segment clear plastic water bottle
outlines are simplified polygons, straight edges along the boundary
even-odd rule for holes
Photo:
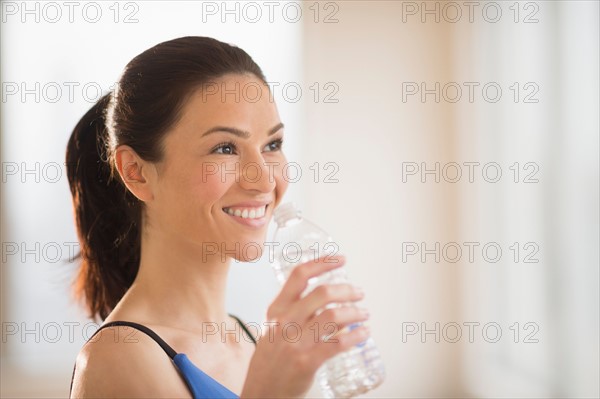
[[[278,280],[282,284],[287,280],[291,272],[297,265],[328,255],[334,255],[339,252],[337,245],[327,233],[311,222],[301,217],[301,213],[293,202],[280,205],[274,212],[274,218],[277,225],[274,236],[274,244],[270,246],[274,269]],[[370,336],[367,340],[354,346],[354,347],[327,360],[317,372],[316,378],[326,398],[350,398],[364,393],[380,385],[385,377],[385,370],[382,360],[373,340]],[[309,280],[307,289],[302,293],[303,297],[320,285],[325,284],[349,283],[343,266]],[[356,306],[350,302],[342,304],[330,304],[325,308],[330,308],[338,306]],[[343,332],[359,327],[362,323],[356,323],[344,328]]]

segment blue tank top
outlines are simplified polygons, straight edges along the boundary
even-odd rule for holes
[[[140,330],[149,336],[157,342],[172,360],[179,372],[182,376],[194,399],[202,399],[239,398],[237,395],[201,370],[191,362],[185,353],[178,353],[173,349],[153,331],[147,327],[137,323],[124,321],[114,321],[102,325],[88,340],[92,339],[101,329],[112,326],[128,326]],[[256,346],[256,341],[245,325],[240,319],[233,315],[228,314],[237,320],[245,332]],[[72,389],[75,370],[75,365],[73,371],[69,396],[70,398]]]

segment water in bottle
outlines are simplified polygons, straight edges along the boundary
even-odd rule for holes
[[[270,248],[272,252],[273,266],[278,280],[282,284],[287,280],[292,270],[298,265],[326,255],[332,255],[338,253],[338,246],[327,233],[317,226],[304,218],[293,202],[279,205],[274,214],[274,218],[277,225],[274,236],[274,243]],[[364,393],[380,385],[385,377],[385,372],[382,360],[372,338],[367,340],[354,346],[354,347],[327,360],[317,372],[316,378],[325,396],[329,398],[350,398]],[[301,296],[304,296],[321,284],[349,283],[343,266],[309,280],[308,286]],[[354,302],[343,304],[329,304],[326,308],[338,306],[355,306]],[[356,323],[344,328],[346,330],[356,328],[363,323]]]

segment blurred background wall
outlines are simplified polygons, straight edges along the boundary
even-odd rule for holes
[[[77,265],[67,260],[76,241],[63,155],[71,129],[99,94],[108,90],[131,57],[159,42],[184,35],[207,35],[243,47],[262,67],[271,83],[286,131],[285,155],[299,165],[303,175],[291,185],[286,198],[299,202],[305,216],[330,232],[348,259],[349,277],[366,291],[365,305],[372,311],[370,326],[387,368],[387,381],[366,397],[599,397],[599,256],[598,91],[599,7],[595,1],[438,2],[372,1],[238,2],[78,2],[69,21],[69,6],[63,2],[3,2],[1,35],[2,279],[2,397],[67,396],[74,358],[86,339],[97,327],[70,298],[68,283]],[[265,256],[258,264],[233,264],[228,292],[228,307],[247,321],[260,322],[278,287]],[[316,386],[310,396],[321,396]]]

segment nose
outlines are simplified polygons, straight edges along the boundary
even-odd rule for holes
[[[241,165],[240,178],[239,183],[245,190],[255,190],[266,193],[272,192],[275,188],[276,184],[275,174],[275,166],[274,162],[267,162],[260,153],[259,155],[248,157]]]

